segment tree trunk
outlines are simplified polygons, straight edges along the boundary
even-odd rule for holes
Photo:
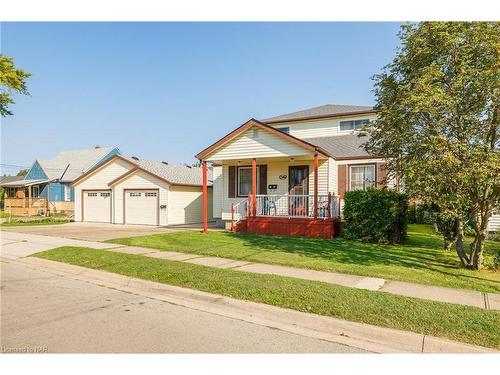
[[[457,254],[462,264],[465,268],[469,268],[469,258],[468,258],[464,248],[464,222],[463,218],[459,218],[458,220],[457,231],[457,240],[455,245]]]
[[[473,211],[474,225],[475,233],[475,237],[470,247],[471,251],[469,260],[470,268],[476,270],[480,270],[483,266],[483,258],[484,246],[487,236],[487,230],[489,221],[491,214],[492,209],[491,205],[487,204],[485,205],[481,205],[480,209]]]
[[[483,264],[483,258],[484,244],[487,236],[486,231],[481,231],[476,237],[474,241],[474,247],[471,252],[472,269],[476,270],[480,270],[482,268]]]

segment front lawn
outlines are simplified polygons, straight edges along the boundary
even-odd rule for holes
[[[342,319],[448,338],[454,340],[495,348],[500,348],[500,312],[465,306],[449,304],[393,295],[388,293],[367,291],[319,282],[271,275],[256,274],[226,269],[221,269],[186,263],[93,249],[73,247],[62,247],[33,255],[37,257],[120,274],[167,284],[200,290],[239,299],[263,303]]]
[[[500,293],[500,272],[485,270],[479,272],[462,269],[455,252],[445,252],[442,248],[442,239],[434,234],[429,226],[419,225],[410,225],[406,244],[401,246],[371,244],[337,238],[333,240],[251,235],[253,234],[236,234],[228,232],[210,232],[205,235],[194,231],[186,231],[136,237],[115,239],[108,242],[126,245],[153,248],[166,251],[175,251],[264,263],[275,264],[375,277],[455,288],[460,288]],[[486,260],[495,252],[500,252],[500,242],[488,241],[486,247]]]

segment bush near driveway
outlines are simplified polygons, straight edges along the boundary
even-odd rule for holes
[[[0,226],[24,226],[47,225],[54,225],[68,223],[69,219],[64,216],[54,216],[52,217],[13,217],[11,221],[7,221],[7,220],[0,224]]]
[[[407,196],[398,192],[386,189],[369,189],[365,191],[354,191],[346,192],[344,197],[345,201],[344,212],[344,224],[343,229],[345,238],[366,242],[401,244],[407,236],[407,222],[408,200]]]

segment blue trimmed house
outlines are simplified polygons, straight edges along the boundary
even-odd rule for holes
[[[52,159],[46,160],[36,160],[31,167],[23,180],[3,183],[1,185],[6,190],[6,205],[10,201],[12,207],[16,207],[17,214],[30,215],[51,212],[63,212],[70,213],[74,211],[74,188],[69,185],[75,179],[114,156],[122,154],[117,147],[96,147],[92,149],[62,151]]]

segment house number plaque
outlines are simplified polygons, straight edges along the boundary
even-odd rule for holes
[[[282,180],[286,180],[287,179],[287,175],[281,174],[283,175],[279,175],[279,179]]]

